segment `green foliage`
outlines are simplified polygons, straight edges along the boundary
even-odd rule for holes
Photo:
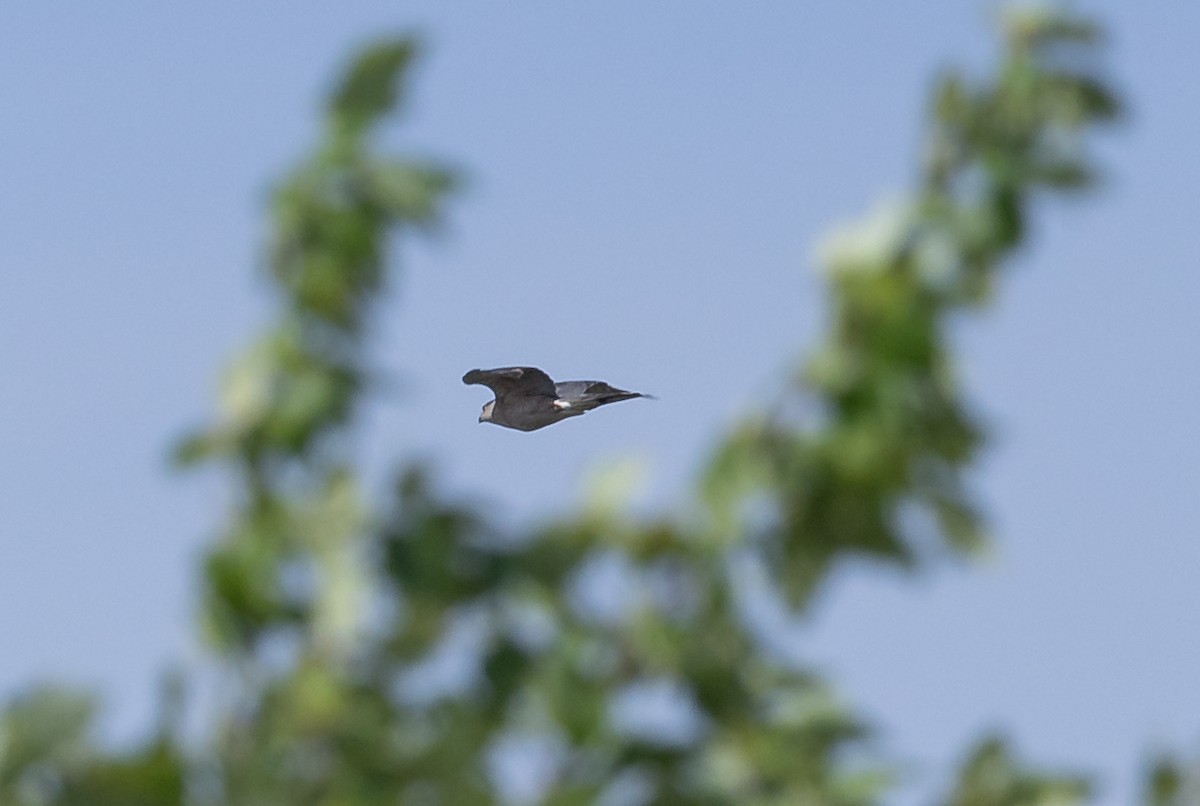
[[[1117,104],[1099,78],[1061,66],[1086,62],[1095,27],[1063,17],[1030,11],[1006,17],[1006,55],[994,81],[972,82],[960,74],[945,75],[936,87],[921,184],[910,196],[879,207],[860,223],[835,231],[819,249],[832,300],[831,321],[825,340],[792,385],[776,415],[744,424],[721,445],[704,481],[717,529],[757,540],[778,557],[779,585],[795,605],[803,606],[833,563],[846,556],[862,555],[906,567],[918,562],[917,547],[940,543],[954,552],[973,553],[985,546],[984,523],[964,477],[983,441],[983,429],[962,398],[945,329],[956,314],[985,300],[1004,259],[1022,239],[1032,197],[1038,190],[1077,189],[1091,177],[1083,136],[1091,124],[1112,118]],[[822,415],[817,423],[796,423],[787,413],[806,404]],[[766,505],[772,515],[764,527],[753,529]]]
[[[421,477],[409,474],[401,481],[398,505],[383,535],[391,598],[402,601],[412,617],[400,621],[389,642],[417,659],[446,631],[429,627],[446,624],[465,603],[481,616],[478,686],[461,698],[451,696],[417,710],[438,727],[425,735],[429,762],[462,748],[465,736],[481,743],[467,758],[475,757],[499,736],[524,734],[552,738],[563,759],[548,803],[591,803],[614,779],[635,777],[660,803],[797,803],[869,803],[883,779],[874,770],[845,768],[839,755],[860,744],[865,730],[816,679],[764,657],[732,608],[723,555],[703,548],[670,523],[637,524],[603,511],[550,527],[517,543],[491,533],[472,514],[437,503]],[[622,701],[648,690],[668,691],[696,716],[692,725],[669,735],[640,731],[613,718]],[[606,563],[616,563],[633,594],[616,613],[603,613],[579,601],[580,577]],[[462,766],[447,780],[425,780],[449,801]],[[481,719],[494,723],[490,734],[476,731]]]
[[[143,747],[126,754],[111,754],[97,749],[89,729],[96,709],[91,698],[55,688],[40,687],[11,700],[0,719],[0,803],[11,806],[171,806],[184,803],[185,762],[171,736],[163,731]]]
[[[416,45],[407,38],[380,43],[361,54],[331,94],[323,142],[280,184],[274,195],[265,271],[278,305],[274,320],[228,369],[215,422],[180,442],[175,454],[182,464],[211,463],[228,470],[237,496],[203,567],[202,622],[223,679],[221,705],[188,752],[170,718],[143,748],[122,754],[99,749],[90,735],[91,700],[48,689],[9,702],[0,726],[0,803],[21,806],[80,804],[313,804],[484,804],[525,799],[562,806],[603,802],[671,804],[874,804],[887,792],[894,776],[867,723],[824,682],[755,629],[736,568],[748,563],[771,571],[776,594],[803,609],[835,563],[863,554],[908,567],[941,553],[977,551],[984,543],[982,521],[965,479],[984,432],[961,398],[946,330],[950,317],[985,301],[1004,258],[1022,241],[1034,192],[1078,189],[1093,175],[1082,139],[1091,124],[1112,118],[1117,106],[1100,78],[1077,69],[1098,36],[1093,26],[1064,16],[1027,12],[1006,18],[1004,60],[991,81],[946,75],[935,91],[925,167],[914,193],[829,238],[821,252],[831,299],[829,333],[772,413],[739,424],[720,444],[705,472],[698,516],[688,520],[627,518],[618,497],[602,496],[578,514],[537,528],[506,532],[469,507],[440,497],[420,467],[400,468],[382,505],[366,499],[346,441],[367,385],[363,359],[374,307],[387,284],[395,235],[426,230],[438,220],[454,176],[438,165],[378,154],[369,136],[400,101]],[[1075,803],[1089,792],[1082,779],[1028,772],[998,740],[986,740],[971,754],[945,803],[966,806]],[[502,768],[510,760],[545,767],[535,792],[517,793]],[[1173,766],[1154,774],[1147,801],[1173,805],[1179,779]],[[800,419],[808,395],[816,418]]]
[[[0,792],[5,801],[48,802],[63,773],[76,770],[86,764],[87,748],[85,733],[95,707],[90,699],[68,692],[42,687],[16,699],[7,708],[0,723]]]
[[[384,286],[391,233],[427,227],[437,219],[442,197],[453,185],[453,174],[435,165],[375,155],[366,134],[394,107],[404,71],[415,53],[415,43],[406,38],[370,47],[351,67],[328,104],[330,126],[325,141],[310,160],[297,167],[276,192],[267,270],[281,301],[276,324],[232,364],[224,383],[221,418],[215,425],[183,441],[176,451],[182,463],[219,459],[240,473],[243,497],[222,540],[207,559],[205,614],[208,635],[222,652],[253,654],[272,632],[299,628],[317,652],[338,654],[352,646],[362,614],[358,595],[364,571],[354,545],[362,539],[366,516],[344,448],[344,428],[354,414],[365,383],[362,342],[373,302]]]
[[[400,79],[416,54],[416,43],[411,39],[398,39],[378,43],[364,51],[351,66],[330,99],[329,111],[336,125],[356,134],[362,129],[385,115],[397,105]]]
[[[1078,776],[1049,774],[1026,771],[1013,757],[1005,741],[995,737],[985,738],[972,752],[964,764],[953,792],[944,802],[945,806],[1066,806],[1083,803],[1090,790],[1089,782]]]
[[[1193,760],[1188,764],[1174,757],[1162,755],[1149,765],[1144,786],[1144,802],[1149,806],[1194,806],[1200,803],[1200,760]]]

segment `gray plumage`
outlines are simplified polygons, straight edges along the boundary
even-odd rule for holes
[[[578,380],[555,383],[543,370],[531,367],[508,367],[487,370],[475,369],[466,373],[462,379],[465,384],[488,386],[495,395],[495,399],[483,407],[479,420],[523,431],[533,431],[606,404],[652,395],[618,389],[602,381]]]

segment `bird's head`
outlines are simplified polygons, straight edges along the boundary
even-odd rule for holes
[[[493,422],[493,411],[495,404],[494,399],[483,406],[478,422],[482,423],[487,422]]]

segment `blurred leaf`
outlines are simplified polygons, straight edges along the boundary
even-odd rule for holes
[[[389,112],[399,101],[399,84],[406,69],[417,54],[416,40],[404,38],[381,42],[366,49],[353,63],[333,93],[329,105],[334,118],[349,131],[356,133]]]
[[[84,764],[89,752],[88,732],[96,707],[91,697],[48,686],[33,689],[10,702],[0,715],[0,803],[7,797],[14,799],[23,779],[41,769],[67,771]],[[53,777],[44,782],[31,784],[37,789],[54,785]]]
[[[391,216],[417,224],[429,224],[436,223],[439,199],[457,187],[460,180],[451,169],[405,162],[374,164],[368,172],[372,196],[381,209]]]
[[[1173,761],[1167,758],[1160,758],[1152,764],[1148,771],[1146,783],[1145,802],[1148,806],[1174,806],[1183,802],[1179,800],[1183,787],[1184,777],[1181,771]]]
[[[186,761],[170,743],[159,742],[131,756],[99,762],[89,767],[78,777],[67,782],[60,797],[56,801],[57,806],[175,806],[185,804],[184,776]]]
[[[969,756],[960,771],[958,781],[949,797],[941,802],[947,806],[1067,806],[1084,802],[1091,790],[1087,780],[1077,775],[1044,773],[1029,771],[1014,758],[1005,741],[997,737],[989,737],[980,742]]]

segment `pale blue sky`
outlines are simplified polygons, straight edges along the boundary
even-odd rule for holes
[[[320,93],[353,45],[382,32],[416,27],[429,40],[407,124],[388,141],[460,163],[471,179],[439,241],[407,250],[396,303],[381,314],[379,364],[407,381],[403,401],[372,408],[362,449],[374,468],[397,456],[432,456],[448,488],[485,499],[506,518],[546,514],[574,500],[586,470],[616,456],[644,455],[653,471],[649,505],[685,501],[693,471],[724,425],[770,396],[777,378],[820,330],[820,297],[811,254],[820,233],[908,184],[930,75],[949,62],[989,63],[988,6],[970,2],[558,2],[464,3],[50,4],[13,0],[0,5],[0,522],[0,694],[47,676],[95,687],[107,695],[109,729],[122,736],[147,723],[156,674],[172,659],[192,658],[193,562],[220,520],[224,491],[216,475],[172,476],[163,457],[172,438],[208,415],[222,362],[258,328],[268,307],[251,271],[261,239],[265,190],[316,137]],[[1125,803],[1145,751],[1167,743],[1200,752],[1200,380],[1200,237],[1200,107],[1196,92],[1200,6],[1181,0],[1147,6],[1110,0],[1082,5],[1113,25],[1112,71],[1130,100],[1129,122],[1103,137],[1099,151],[1111,175],[1103,195],[1081,202],[1041,202],[1030,247],[1012,265],[993,309],[960,329],[965,375],[996,436],[977,480],[993,516],[998,551],[991,564],[906,578],[859,567],[841,573],[817,612],[804,650],[879,727],[881,744],[914,763],[910,792],[924,791],[982,728],[1003,727],[1029,756],[1104,773],[1104,803]],[[530,362],[561,376],[594,376],[660,395],[527,436],[475,423],[485,393],[458,382],[466,368]]]

